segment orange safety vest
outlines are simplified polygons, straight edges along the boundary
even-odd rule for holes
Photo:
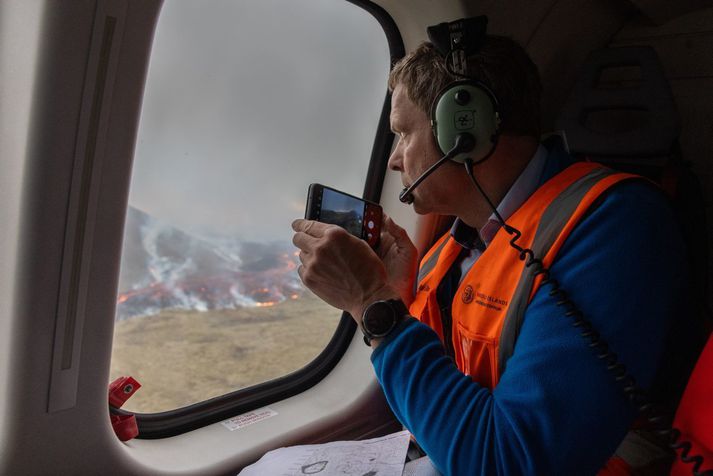
[[[509,358],[512,354],[526,308],[540,285],[542,276],[534,277],[532,267],[526,268],[517,251],[510,246],[511,236],[501,228],[483,253],[463,278],[452,302],[452,338],[457,368],[491,390],[496,386]],[[545,183],[507,220],[508,224],[523,232],[517,244],[524,248],[531,248],[547,269],[551,266],[561,246],[595,200],[614,184],[635,176],[610,170],[596,163],[579,162],[572,165]],[[435,330],[444,342],[440,311],[436,295],[438,286],[463,248],[447,232],[423,258],[419,272],[416,296],[410,307],[411,314]]]
[[[453,298],[451,335],[457,367],[481,385],[492,390],[497,384],[513,351],[526,309],[541,284],[542,275],[534,276],[534,267],[525,267],[525,261],[519,259],[519,254],[510,244],[511,237],[502,227],[479,258],[463,278]],[[506,221],[523,234],[516,242],[520,247],[532,249],[546,268],[550,268],[564,242],[592,205],[606,190],[623,180],[640,177],[631,174],[619,173],[592,162],[579,162],[572,165],[545,183]],[[454,263],[462,248],[447,232],[421,260],[415,298],[410,307],[410,314],[436,331],[444,343],[444,338],[440,310],[436,294],[438,286]],[[599,474],[608,476],[632,474],[630,460],[642,461],[640,457],[631,459],[623,443]],[[643,457],[652,460],[658,457],[655,452]],[[627,438],[637,438],[631,431]]]

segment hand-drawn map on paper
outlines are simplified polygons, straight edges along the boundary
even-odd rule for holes
[[[329,476],[402,476],[409,442],[409,432],[403,431],[382,437],[360,441],[347,441],[282,448],[268,452],[258,461],[240,471],[239,476],[262,476],[266,475],[285,476],[302,476],[306,475]]]

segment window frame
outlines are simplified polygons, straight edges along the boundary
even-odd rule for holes
[[[280,401],[305,391],[314,386],[327,376],[340,360],[352,341],[357,326],[347,313],[343,313],[334,334],[327,345],[318,356],[303,368],[281,377],[187,406],[163,412],[151,413],[136,413],[110,407],[110,413],[118,415],[135,415],[139,430],[138,439],[156,439],[174,436]],[[387,90],[378,123],[363,193],[363,198],[379,203],[389,156],[394,138],[389,123],[391,93]],[[406,54],[402,38],[394,20],[383,8],[368,0],[345,0],[365,10],[375,18],[384,31],[389,49],[390,67]]]

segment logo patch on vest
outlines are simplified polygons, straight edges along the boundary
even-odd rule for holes
[[[480,284],[478,283],[475,289],[470,285],[466,285],[461,294],[461,299],[464,304],[469,304],[472,302],[479,305],[499,312],[508,306],[508,301],[494,296],[489,295],[480,291]]]
[[[499,312],[503,310],[504,307],[507,307],[508,301],[503,299],[480,292],[475,292],[476,296],[475,303],[482,306]]]
[[[463,291],[462,296],[462,302],[466,304],[468,304],[472,302],[475,294],[472,287],[473,286],[467,285]]]

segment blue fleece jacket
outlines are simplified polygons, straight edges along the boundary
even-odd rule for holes
[[[528,307],[514,351],[496,388],[491,392],[459,371],[445,353],[436,332],[412,318],[406,321],[373,352],[372,360],[379,382],[396,417],[413,435],[443,475],[548,475],[595,474],[615,451],[637,414],[602,361],[598,360],[549,293],[552,287],[543,284]],[[684,246],[666,198],[650,184],[628,180],[614,187],[571,233],[551,268],[552,275],[606,340],[641,386],[651,385],[664,352],[665,337],[676,316],[686,308],[685,295],[686,268]],[[568,164],[560,153],[548,158],[544,181]]]

